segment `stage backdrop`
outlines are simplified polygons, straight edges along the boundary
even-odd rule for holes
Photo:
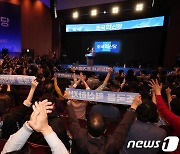
[[[19,56],[21,51],[21,27],[20,10],[20,6],[4,2],[0,2],[0,52],[4,51],[7,52],[8,50],[9,55],[14,57],[15,56]]]
[[[123,64],[136,67],[140,65],[145,66],[143,67],[153,66],[161,64],[161,60],[164,52],[164,43],[165,21],[165,16],[156,16],[154,17],[150,17],[139,19],[130,20],[113,22],[109,22],[86,24],[66,24],[66,31],[62,37],[62,48],[64,48],[64,52],[66,55],[68,63],[74,63],[77,61],[81,64],[86,64],[86,60],[85,55],[87,52],[87,48],[94,48],[96,55],[94,59],[94,64],[101,65],[118,65],[123,66]]]

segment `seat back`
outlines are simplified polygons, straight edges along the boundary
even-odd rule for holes
[[[7,140],[3,139],[0,139],[0,151],[2,151],[5,144]]]
[[[28,144],[31,150],[32,154],[52,154],[51,150],[49,146],[40,145],[29,142],[28,143]]]

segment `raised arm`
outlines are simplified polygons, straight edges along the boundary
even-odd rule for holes
[[[72,67],[71,70],[73,74],[73,81],[76,82],[77,82],[77,77],[75,73],[75,68]]]
[[[32,117],[31,118],[29,122],[28,120],[28,123],[35,131],[40,132],[42,133],[44,137],[51,149],[52,153],[53,154],[68,154],[68,152],[61,140],[60,140],[56,134],[52,129],[50,125],[49,127],[47,115],[47,107],[43,104],[37,104],[37,103],[33,106],[34,114],[36,114]]]
[[[57,76],[54,76],[53,80],[54,78],[54,86],[56,91],[58,95],[61,100],[65,100],[64,99],[62,92],[57,83]]]
[[[32,80],[31,87],[31,88],[27,98],[26,99],[23,104],[28,107],[30,107],[32,103],[31,102],[36,88],[38,84],[38,83],[35,79],[33,82]]]
[[[84,78],[83,74],[81,72],[80,74],[80,78],[84,85],[86,89],[86,90],[90,90],[90,89]]]
[[[78,86],[81,81],[81,79],[80,79],[78,80],[73,84],[71,88],[76,88],[77,86],[77,84]]]
[[[31,127],[30,128],[27,122],[26,122],[21,129],[20,129],[14,134],[10,136],[10,137],[4,146],[3,151],[2,149],[1,154],[5,154],[9,152],[16,151],[20,150],[24,145],[28,139],[31,134],[32,134],[33,130]]]
[[[81,128],[80,123],[79,125],[79,121],[76,116],[73,105],[72,104],[71,100],[69,100],[70,98],[69,92],[67,91],[65,91],[65,98],[70,101],[67,102],[67,109],[69,124],[70,131],[75,139],[75,137],[76,137],[78,133]]]
[[[34,106],[34,108],[33,106],[34,111],[31,115],[31,117],[29,122],[25,122],[22,128],[18,130],[15,134],[11,135],[5,145],[1,153],[2,154],[4,154],[8,152],[17,151],[21,149],[24,145],[33,131],[32,127],[29,126],[29,123],[37,123],[35,124],[37,124],[41,122],[39,117],[40,112],[43,112],[35,108],[38,108]],[[44,106],[47,113],[50,113],[52,108],[53,108],[52,104],[51,102],[47,102],[47,100],[45,100],[39,103]],[[41,127],[42,130],[45,127]],[[40,105],[38,104],[36,103],[36,105]]]
[[[111,151],[107,151],[108,154],[108,152],[117,153],[121,147],[122,148],[123,144],[124,145],[125,140],[129,130],[136,116],[136,110],[138,106],[142,103],[141,96],[139,95],[135,97],[130,108],[128,109],[123,117],[122,121],[119,123],[113,134],[108,141],[106,148],[109,149],[113,150],[113,152]],[[114,147],[113,149],[110,147]]]
[[[12,112],[11,112],[10,116],[11,114],[11,119],[13,119],[13,120],[18,122],[19,121],[20,121],[25,117],[26,113],[31,105],[33,103],[31,103],[33,96],[35,90],[38,84],[38,82],[34,80],[33,82],[32,80],[31,88],[27,98],[26,99],[23,103],[23,105],[22,105],[16,110]]]
[[[11,85],[9,84],[7,84],[7,92],[11,92]],[[12,75],[13,73],[13,69],[11,67],[10,70],[9,75]]]
[[[166,93],[168,102],[169,109],[171,109],[171,108],[170,104],[172,100],[171,93],[171,89],[169,87],[166,89]]]
[[[173,126],[174,129],[178,128],[177,125],[178,124],[180,125],[180,123],[178,123],[180,121],[180,117],[174,114],[168,107],[165,103],[161,95],[162,84],[159,84],[157,80],[156,81],[152,80],[151,79],[149,86],[151,86],[154,90],[156,94],[157,106],[158,110],[161,115],[169,124]]]
[[[107,74],[105,79],[104,82],[108,83],[109,80],[112,72],[113,72],[113,69],[114,68],[110,67]]]
[[[157,104],[155,91],[152,89],[151,93],[152,97],[152,102],[155,104]]]
[[[113,68],[109,68],[108,72],[104,81],[102,85],[101,85],[95,90],[103,90],[107,85],[110,78],[112,71],[113,73]]]

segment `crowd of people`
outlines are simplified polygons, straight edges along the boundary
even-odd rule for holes
[[[42,57],[38,57],[34,59],[25,57],[13,58],[6,56],[0,64],[0,74],[14,75],[35,76],[36,78],[31,84],[31,86],[15,85],[6,84],[0,85],[0,138],[8,140],[1,152],[2,154],[11,153],[27,153],[26,146],[27,141],[35,144],[49,146],[50,150],[55,154],[64,154],[68,153],[79,154],[148,154],[163,153],[162,148],[162,143],[167,136],[176,136],[180,139],[180,69],[178,66],[169,71],[159,68],[149,72],[142,70],[138,73],[130,69],[125,73],[123,70],[116,72],[110,67],[107,74],[88,72],[80,72],[72,68],[64,70],[55,58]],[[101,91],[126,92],[139,93],[133,100],[130,106],[124,105],[94,102],[86,100],[76,100],[70,99],[70,95],[65,88],[71,88]],[[72,73],[74,79],[57,78],[56,72]],[[180,154],[180,143],[172,153]],[[138,145],[130,142],[133,141],[142,141]]]

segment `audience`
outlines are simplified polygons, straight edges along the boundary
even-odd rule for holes
[[[57,99],[53,94],[54,88],[53,83],[47,83],[44,88],[45,92],[41,99],[41,100],[45,100],[46,98],[50,103],[51,101],[53,106],[54,106],[51,113],[48,114],[48,122],[49,124],[52,128],[55,133],[56,133],[60,140],[61,140],[68,150],[70,149],[69,138],[67,135],[66,129],[65,129],[62,121],[60,116],[57,112],[56,110],[57,106],[57,103],[62,103],[57,100]],[[29,139],[29,141],[34,143],[43,145],[47,145],[47,143],[44,139],[41,133],[35,132],[34,132]]]
[[[91,114],[87,122],[87,129],[81,128],[81,127],[77,118],[75,114],[74,108],[73,108],[71,100],[70,99],[67,103],[67,110],[69,119],[69,123],[70,131],[72,134],[73,138],[75,142],[75,148],[78,154],[92,153],[105,154],[114,154],[118,153],[118,152],[123,145],[128,132],[133,121],[136,116],[135,111],[138,106],[142,103],[140,95],[138,95],[133,101],[131,107],[125,114],[122,120],[117,127],[114,132],[111,136],[107,136],[105,135],[106,129],[105,122],[102,115],[98,113]],[[67,91],[66,96],[68,98],[69,98],[68,93]]]
[[[8,94],[0,93],[0,111],[1,129],[0,127],[1,133],[1,138],[8,139],[10,135],[16,132],[22,125],[22,121],[26,115],[28,110],[32,103],[31,103],[33,95],[37,85],[39,84],[37,83],[39,82],[33,81],[31,87],[31,89],[27,98],[24,102],[18,109],[11,112],[10,113],[11,103],[12,99],[7,95]]]
[[[161,95],[162,86],[162,82],[160,85],[158,82],[158,80],[151,80],[149,85],[152,87],[155,92],[157,101],[157,108],[161,116],[168,122],[171,127],[172,125],[173,130],[173,134],[171,135],[176,136],[180,138],[180,130],[179,132],[180,128],[180,104],[179,104],[180,102],[176,100],[174,100],[170,103],[171,109],[169,109],[169,108],[164,101]],[[177,150],[172,153],[180,153],[180,145],[179,143]]]
[[[180,71],[179,67],[175,67],[173,71],[168,71],[160,67],[149,72],[144,69],[139,73],[131,69],[126,72],[122,70],[115,72],[110,67],[106,75],[99,73],[79,72],[72,68],[70,70],[61,68],[59,62],[54,58],[42,57],[38,57],[34,59],[25,57],[13,58],[6,56],[0,66],[0,74],[17,75],[24,75],[35,76],[36,80],[32,82],[31,86],[0,85],[0,138],[8,140],[2,152],[3,153],[22,153],[25,144],[27,140],[36,144],[49,145],[53,153],[67,153],[68,149],[71,153],[84,154],[99,153],[97,154],[120,153],[137,153],[141,154],[148,153],[156,153],[161,152],[161,145],[157,148],[145,148],[141,149],[133,148],[127,148],[129,140],[157,140],[162,142],[167,135],[180,137],[179,131],[180,101]],[[90,102],[86,100],[69,100],[69,94],[63,91],[67,88],[74,88],[88,90],[101,90],[116,92],[131,92],[140,94],[134,100],[131,107],[117,104],[108,104],[104,101],[103,103],[94,102]],[[69,71],[73,74],[73,79],[62,79],[56,77],[56,72],[61,72],[65,73]],[[112,134],[108,131],[109,127],[108,122],[116,122],[116,126]],[[48,103],[35,103],[35,105],[31,102],[41,101],[45,99],[52,103],[53,108],[48,108]],[[81,126],[81,119],[86,123],[86,126]],[[45,128],[48,128],[49,134],[44,134]],[[174,153],[180,153],[180,145],[177,149]],[[44,109],[46,105],[47,113],[38,109]],[[166,131],[169,127],[173,130],[172,132]],[[72,140],[72,144],[70,147],[70,137]],[[33,111],[31,107],[33,104]]]
[[[148,144],[150,143],[146,143],[146,147],[154,145],[152,144],[154,143],[150,141],[160,141],[162,142],[166,136],[166,131],[161,128],[159,128],[156,124],[158,121],[158,114],[156,105],[150,100],[144,99],[143,101],[142,99],[142,104],[138,106],[136,111],[137,113],[137,119],[135,119],[132,125],[127,137],[124,145],[120,152],[120,154],[137,154],[142,153],[151,154],[155,154],[159,151],[160,147],[156,148],[142,148],[128,147],[129,140],[130,141],[138,141],[140,140],[150,142],[152,143]]]
[[[64,145],[61,141],[48,123],[48,119],[47,116],[48,110],[52,108],[52,107],[48,105],[51,105],[51,102],[47,102],[47,100],[37,103],[37,101],[34,106],[33,104],[33,113],[32,113],[29,121],[25,122],[22,128],[18,130],[15,134],[11,135],[7,142],[6,143],[1,153],[1,154],[5,154],[14,151],[22,150],[21,149],[24,145],[29,137],[33,132],[33,130],[38,132],[42,133],[42,134],[50,147],[53,154],[68,154],[68,152]]]

